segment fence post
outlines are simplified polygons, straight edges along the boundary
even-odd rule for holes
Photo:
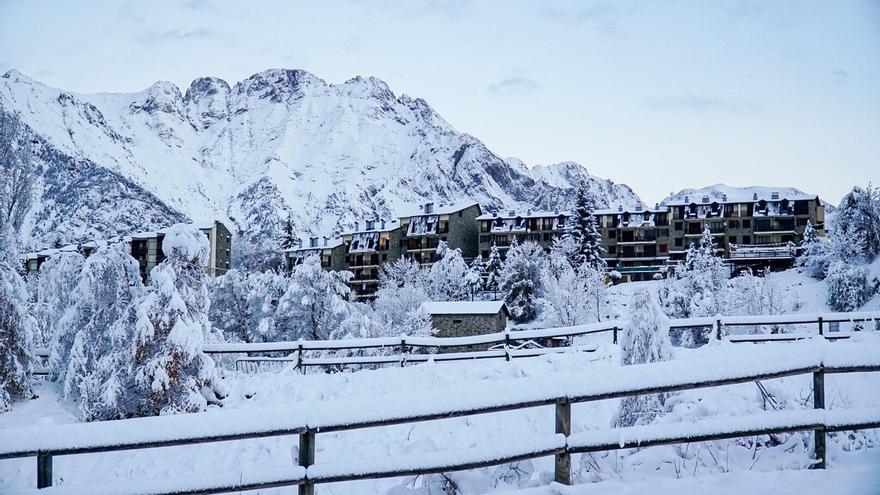
[[[303,365],[303,346],[301,342],[298,347],[297,356],[297,367],[302,372],[300,373],[305,374],[305,369]]]
[[[716,340],[722,340],[722,326],[721,319],[717,317],[716,322]]]
[[[504,344],[505,358],[508,363],[511,359],[510,350],[510,336],[509,332],[506,328],[505,331],[505,340]]]
[[[812,466],[813,469],[824,469],[826,464],[826,433],[824,427],[814,430],[814,440],[815,458],[817,463]],[[813,395],[814,409],[825,409],[824,367],[819,370],[813,373]]]
[[[405,338],[401,338],[400,351],[400,366],[404,368],[406,361],[406,355],[405,357],[407,346],[406,348],[406,343]]]
[[[555,410],[555,429],[557,434],[562,434],[567,437],[571,435],[571,403],[567,401],[556,403]],[[570,454],[566,451],[555,456],[555,481],[560,484],[571,485],[571,463]]]
[[[307,468],[315,463],[315,430],[309,429],[299,435],[299,454],[298,458],[300,466]],[[298,495],[314,495],[314,484],[307,479],[303,484],[299,485]]]
[[[824,327],[823,320],[822,316],[819,316],[818,319],[818,324],[819,334],[820,336],[824,336]]]
[[[618,344],[618,327],[616,326],[614,326],[612,330],[613,330],[613,344]]]
[[[51,487],[53,482],[53,472],[52,474],[53,459],[51,453],[42,452],[38,452],[37,457],[37,488],[42,488]]]

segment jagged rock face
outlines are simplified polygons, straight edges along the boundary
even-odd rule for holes
[[[428,200],[443,202],[470,199],[489,207],[565,208],[571,204],[574,185],[586,181],[598,205],[641,203],[628,187],[590,176],[584,168],[572,162],[529,169],[515,159],[500,159],[475,137],[457,132],[423,100],[394,94],[383,81],[370,77],[357,77],[341,84],[330,84],[305,71],[274,69],[258,73],[230,87],[224,80],[207,77],[196,79],[183,95],[172,83],[160,82],[139,93],[82,95],[51,88],[12,71],[0,77],[0,110],[17,112],[50,152],[41,171],[45,186],[32,214],[32,246],[46,242],[55,231],[60,241],[71,241],[96,234],[111,235],[131,227],[132,218],[114,221],[125,207],[137,215],[148,215],[142,227],[151,228],[151,222],[168,223],[185,216],[195,220],[222,219],[240,232],[270,230],[290,217],[299,236],[333,234],[362,217],[389,218],[405,206]],[[82,164],[80,174],[105,174],[118,184],[111,195],[99,181],[84,181],[76,193],[54,198],[58,188],[51,184],[70,163]],[[103,221],[89,230],[60,212],[77,210],[83,205]],[[105,194],[107,201],[89,202],[95,194]]]

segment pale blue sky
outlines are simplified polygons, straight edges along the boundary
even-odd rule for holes
[[[170,80],[185,89],[193,78],[209,74],[234,82],[269,67],[303,68],[330,82],[341,82],[355,75],[374,75],[386,81],[395,92],[424,98],[458,130],[474,134],[501,156],[516,156],[531,164],[575,160],[585,165],[592,174],[629,184],[650,204],[674,190],[722,182],[732,185],[792,185],[836,202],[853,185],[880,181],[880,1],[774,2],[744,1],[588,2],[339,1],[306,3],[193,0],[186,2],[0,1],[0,73],[13,67],[48,84],[77,92],[137,91],[159,80]]]

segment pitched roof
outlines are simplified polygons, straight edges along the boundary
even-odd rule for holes
[[[504,311],[509,316],[509,312],[504,301],[455,301],[451,302],[425,302],[419,307],[430,315],[447,315],[470,314],[482,314],[487,315],[496,314],[500,311]]]

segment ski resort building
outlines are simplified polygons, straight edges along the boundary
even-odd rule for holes
[[[345,266],[354,274],[349,284],[359,298],[367,298],[374,297],[379,285],[379,271],[381,266],[386,263],[395,261],[400,258],[404,250],[404,240],[406,233],[406,227],[402,226],[399,219],[392,220],[366,221],[363,225],[359,222],[355,222],[355,227],[352,231],[343,233],[341,237],[345,251]]]
[[[29,273],[36,273],[44,261],[54,255],[63,252],[78,252],[87,258],[101,247],[114,242],[125,242],[130,246],[130,255],[138,261],[141,276],[145,283],[149,281],[149,272],[166,258],[162,250],[162,242],[164,238],[166,229],[156,231],[140,232],[118,239],[92,241],[77,245],[73,244],[55,249],[48,249],[32,253],[27,253],[23,260],[25,269]],[[204,269],[205,273],[212,277],[224,274],[230,268],[231,256],[231,234],[222,222],[216,221],[209,224],[197,224],[199,230],[205,234],[209,242],[209,257]]]
[[[316,236],[311,238],[297,240],[295,246],[285,250],[285,254],[288,271],[292,270],[294,266],[302,262],[306,257],[315,255],[320,257],[322,268],[329,270],[342,270],[346,269],[345,258],[345,251],[341,237],[337,237],[333,238],[325,236],[322,239]]]
[[[609,270],[621,273],[620,281],[630,281],[649,280],[666,271],[667,262],[670,258],[669,250],[670,236],[668,208],[655,205],[654,209],[617,206],[619,207],[594,211],[597,228],[602,236],[605,260]]]
[[[562,235],[566,231],[571,213],[563,211],[550,211],[528,210],[524,211],[509,210],[502,212],[493,212],[480,215],[476,219],[479,223],[479,253],[484,259],[488,259],[493,243],[504,260],[506,253],[515,238],[518,242],[531,241],[536,242],[547,250],[552,246],[554,237]]]
[[[683,260],[689,245],[698,240],[707,226],[714,239],[718,252],[736,269],[748,267],[777,269],[791,266],[797,254],[796,244],[801,240],[808,221],[821,237],[825,234],[825,219],[824,206],[817,196],[799,193],[752,192],[745,196],[732,197],[725,194],[719,200],[708,196],[692,197],[669,201],[667,205],[671,213],[671,236],[670,257],[672,261]]]
[[[504,331],[509,315],[508,309],[503,301],[459,301],[455,302],[425,302],[419,307],[430,316],[435,335],[439,337],[454,337],[480,335]]]
[[[438,205],[430,202],[421,205],[419,209],[400,218],[400,226],[405,229],[402,255],[419,262],[422,266],[429,266],[439,259],[436,252],[440,241],[445,241],[451,249],[460,249],[465,260],[469,260],[477,256],[479,229],[476,219],[482,213],[480,205],[475,202],[471,202],[446,205]]]

